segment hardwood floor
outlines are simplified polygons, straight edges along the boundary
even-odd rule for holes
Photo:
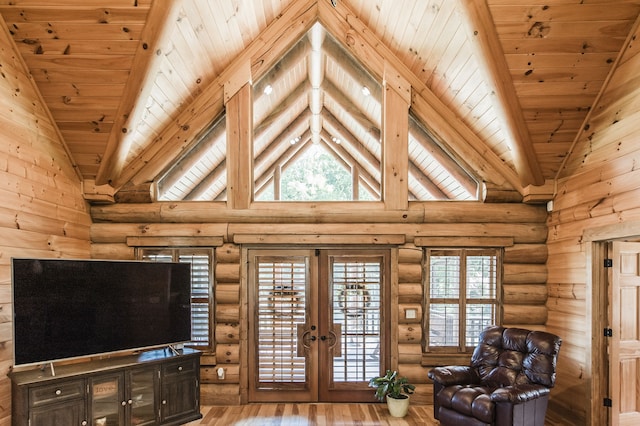
[[[302,404],[288,403],[275,403],[273,404],[252,404],[241,406],[207,406],[201,407],[202,419],[186,425],[191,426],[203,425],[212,426],[306,426],[341,425],[365,425],[369,426],[378,425],[439,425],[434,419],[432,405],[419,405],[411,406],[408,415],[402,419],[393,418],[388,413],[386,404],[362,404],[306,403]]]
[[[325,403],[275,403],[271,404],[252,404],[240,406],[201,406],[202,419],[187,424],[187,426],[302,426],[356,425],[365,426],[388,425],[394,426],[431,425],[440,425],[433,417],[433,405],[412,405],[407,416],[401,419],[391,417],[388,413],[386,404],[347,404]],[[575,424],[548,412],[546,426],[558,426],[573,425]]]

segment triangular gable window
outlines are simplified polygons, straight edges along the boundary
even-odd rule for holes
[[[254,109],[254,200],[259,201],[331,201],[381,200],[381,143],[380,139],[382,86],[317,22],[253,88]]]
[[[194,144],[175,162],[168,169],[157,182],[157,200],[162,201],[226,201],[227,176],[226,171],[226,117],[224,112],[220,117],[216,118],[196,140]]]
[[[478,180],[467,172],[467,168],[461,166],[462,162],[454,158],[446,149],[422,124],[414,114],[409,113],[409,162],[408,166],[409,200],[427,201],[432,200],[478,200],[479,190]]]
[[[257,201],[382,201],[382,145],[381,136],[383,85],[317,22],[269,71],[252,85],[253,109],[253,199]],[[224,111],[161,176],[157,183],[157,201],[227,201],[227,151],[226,118]],[[478,200],[479,182],[460,159],[456,159],[410,110],[408,140],[408,201],[448,200]]]

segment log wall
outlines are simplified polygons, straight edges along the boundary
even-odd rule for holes
[[[557,387],[551,392],[551,402],[556,410],[569,414],[576,419],[576,424],[601,424],[601,402],[604,395],[591,395],[591,382],[601,380],[602,375],[597,372],[591,373],[589,353],[595,357],[606,352],[606,348],[593,347],[589,327],[597,312],[602,312],[606,317],[606,307],[600,306],[597,298],[589,304],[592,284],[588,254],[590,243],[584,237],[592,230],[607,227],[625,229],[625,223],[640,221],[640,175],[636,167],[640,160],[639,128],[640,118],[640,55],[638,42],[639,30],[627,44],[619,65],[585,125],[584,131],[566,165],[563,176],[558,181],[558,191],[548,223],[549,227],[548,248],[548,316],[547,329],[563,337],[563,341],[558,368]]]
[[[11,424],[11,389],[10,382],[6,375],[13,362],[13,351],[11,315],[11,257],[88,258],[90,250],[89,240],[91,220],[81,190],[81,182],[69,159],[61,138],[39,94],[9,36],[4,22],[0,22],[0,64],[2,71],[0,78],[0,424]]]
[[[415,202],[405,211],[380,211],[373,214],[354,203],[324,205],[288,205],[288,210],[254,208],[247,210],[226,210],[223,203],[161,203],[93,206],[91,210],[95,222],[91,229],[92,257],[132,258],[134,252],[126,243],[138,237],[223,237],[224,244],[216,249],[215,285],[216,321],[215,333],[216,355],[202,362],[202,404],[235,404],[244,402],[243,397],[246,393],[246,357],[243,353],[247,326],[241,322],[242,299],[240,245],[233,242],[248,236],[260,235],[264,241],[295,241],[300,244],[322,241],[325,245],[332,240],[371,244],[373,235],[377,241],[395,240],[400,236],[405,242],[398,247],[397,281],[393,283],[392,317],[398,318],[392,343],[397,352],[393,359],[400,372],[417,384],[419,390],[414,400],[423,403],[431,402],[432,386],[428,383],[427,374],[430,366],[422,354],[423,275],[422,270],[422,248],[413,243],[419,239],[421,246],[455,240],[472,246],[489,242],[509,241],[504,253],[504,324],[543,328],[547,319],[546,261],[547,213],[544,207],[520,204],[483,204],[479,203]],[[215,371],[220,367],[225,368],[226,378],[218,381]],[[415,319],[406,318],[405,312],[412,309],[418,313]]]

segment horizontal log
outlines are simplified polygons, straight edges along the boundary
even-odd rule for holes
[[[474,236],[476,237],[452,235],[445,237],[435,237],[431,236],[427,237],[415,237],[414,242],[417,246],[428,247],[435,247],[439,248],[446,247],[477,247],[481,248],[488,247],[505,247],[512,246],[514,242],[512,237],[498,237]]]
[[[91,258],[100,259],[130,260],[135,259],[135,248],[122,243],[114,243],[106,244],[91,244]]]
[[[239,384],[206,384],[202,383],[200,387],[200,401],[201,405],[240,405],[241,402],[240,397],[240,388]]]
[[[415,343],[420,344],[422,336],[422,327],[418,324],[398,324],[398,344],[404,343],[405,344]]]
[[[541,284],[546,283],[548,274],[546,265],[542,264],[504,264],[503,267],[504,271],[503,278],[503,283],[508,284],[535,284],[539,283]]]
[[[508,304],[520,304],[531,305],[544,304],[547,302],[548,294],[547,286],[543,284],[529,284],[517,285],[503,284],[502,288],[503,296],[503,303]]]
[[[215,306],[215,315],[216,321],[228,323],[239,323],[240,317],[240,310],[238,304],[225,304],[217,303]]]
[[[531,263],[535,264],[540,263],[544,263],[547,261],[548,251],[546,244],[516,244],[510,247],[505,247],[504,252],[504,257],[503,259],[504,263]]]
[[[562,299],[570,299],[585,300],[587,292],[586,285],[582,283],[570,284],[549,283],[547,286],[548,288],[549,297],[552,297]]]
[[[189,237],[212,236],[224,236],[227,232],[227,224],[207,224],[201,223],[181,224],[179,227],[174,224],[138,223],[96,223],[91,226],[91,241],[94,243],[126,243],[127,237],[136,236],[161,236],[176,237],[185,236]]]
[[[240,263],[240,246],[230,243],[226,243],[221,246],[216,248],[215,254],[216,258],[216,262],[221,263]]]
[[[428,236],[443,237],[466,235],[471,237],[476,236],[510,236],[516,244],[545,243],[549,231],[544,223],[495,223],[458,223],[455,227],[441,223],[397,224],[338,223],[334,224],[299,224],[295,223],[287,224],[259,223],[252,224],[212,223],[183,223],[179,225],[168,223],[120,223],[116,224],[96,223],[91,227],[91,241],[108,243],[125,242],[129,236],[223,236],[225,241],[232,241],[233,235],[262,233],[275,235],[282,234],[352,235],[354,234],[405,235],[408,242],[416,237],[424,237]]]
[[[155,189],[153,183],[149,182],[145,182],[138,185],[125,185],[115,193],[115,202],[120,203],[150,203],[154,201],[154,195]]]
[[[223,241],[222,237],[218,236],[203,237],[203,236],[190,237],[179,236],[181,237],[171,236],[162,237],[158,236],[131,236],[127,238],[127,245],[134,247],[216,247],[222,245]]]
[[[482,186],[482,198],[481,198],[484,203],[521,203],[524,197],[518,191],[511,188],[506,188],[497,186],[488,182],[484,182]]]
[[[503,322],[506,324],[515,324],[540,325],[546,324],[548,312],[546,306],[542,305],[528,306],[530,305],[523,305],[503,304]]]
[[[216,282],[227,283],[238,283],[240,280],[240,264],[229,264],[217,263],[215,269],[215,278]]]
[[[406,244],[398,249],[398,263],[409,263],[411,264],[416,263],[422,263],[423,253],[423,249],[410,244]]]
[[[202,382],[207,384],[211,383],[220,384],[232,384],[239,383],[240,379],[240,366],[237,364],[224,364],[226,365],[221,365],[202,367],[200,371],[200,375]],[[224,370],[224,379],[219,379],[217,370],[222,367]]]
[[[420,343],[416,343],[412,344],[398,344],[398,359],[400,364],[420,364],[422,359],[422,348]]]
[[[422,264],[412,264],[404,263],[398,265],[398,279],[399,283],[421,282],[422,278]]]
[[[489,222],[506,223],[545,223],[547,216],[546,207],[513,203],[505,204],[483,204],[475,202],[460,202],[456,203],[428,201],[430,202],[410,202],[407,210],[386,210],[382,203],[296,203],[293,209],[291,205],[284,207],[268,203],[255,203],[249,210],[233,210],[227,208],[226,202],[209,203],[193,202],[159,202],[148,204],[127,204],[97,205],[91,207],[91,216],[95,222],[136,223],[134,222],[197,223],[218,223],[222,222],[241,223],[353,223],[361,222],[370,223],[451,223],[466,222],[485,223]]]
[[[259,234],[248,234],[236,233],[230,240],[237,244],[257,244],[280,245],[305,244],[328,245],[349,245],[353,244],[376,245],[397,245],[405,243],[405,236],[397,234],[359,234],[349,235],[327,234],[317,234],[299,233],[293,234],[287,233],[267,234],[263,233]]]
[[[398,303],[421,303],[423,300],[423,285],[420,283],[399,283],[398,288]]]
[[[215,293],[215,302],[223,304],[239,304],[240,298],[240,288],[239,284],[220,283],[216,283],[214,291]]]
[[[565,299],[551,298],[547,301],[546,305],[549,312],[554,314],[554,316],[561,316],[565,314],[573,315],[577,316],[586,315],[586,310],[587,310],[585,301],[581,300],[571,299]]]
[[[218,323],[217,322],[215,330],[215,338],[217,344],[238,344],[240,337],[240,324]]]
[[[411,383],[427,383],[429,369],[424,367],[419,364],[398,364],[398,372],[399,376],[403,376],[408,378]]]
[[[216,347],[216,357],[219,364],[238,364],[240,361],[240,346],[237,344],[218,344]]]

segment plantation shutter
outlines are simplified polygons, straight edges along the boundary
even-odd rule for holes
[[[191,267],[191,317],[192,325],[190,345],[199,346],[210,346],[211,342],[210,334],[211,328],[210,312],[213,276],[212,253],[210,249],[185,249],[141,249],[138,256],[143,260],[158,262],[172,262],[189,263]]]
[[[264,386],[271,387],[267,384],[286,383],[305,383],[307,371],[306,361],[303,354],[299,356],[299,330],[307,321],[306,305],[307,275],[307,265],[305,259],[295,259],[259,257],[257,265],[257,287],[258,303],[257,308],[258,382]]]
[[[211,276],[211,270],[210,259],[207,254],[183,254],[179,253],[179,263],[191,263],[191,294],[192,344],[197,345],[209,344],[209,300]]]

